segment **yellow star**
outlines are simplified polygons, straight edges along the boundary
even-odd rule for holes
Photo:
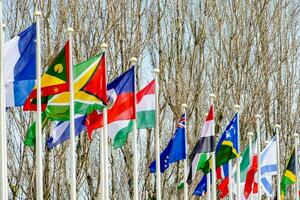
[[[53,90],[55,93],[59,92],[59,90],[56,86]]]

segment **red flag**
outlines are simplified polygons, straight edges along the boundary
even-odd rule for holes
[[[258,189],[257,183],[255,183],[255,175],[258,169],[258,165],[257,160],[258,162],[258,157],[256,153],[253,157],[252,162],[252,164],[249,170],[248,171],[247,175],[246,180],[244,191],[244,195],[247,200],[248,198],[251,193],[251,192],[256,193]]]
[[[229,179],[227,176],[226,178],[222,180],[220,184],[218,186],[219,193],[219,197],[222,199],[226,197],[229,193],[229,189],[228,187],[229,183]]]

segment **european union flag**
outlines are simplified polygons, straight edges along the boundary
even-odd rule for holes
[[[172,138],[169,142],[167,146],[164,150],[160,155],[160,170],[162,174],[167,168],[168,168],[170,164],[176,162],[180,160],[186,159],[186,118],[185,114],[183,114],[177,126],[177,128]],[[156,171],[156,161],[154,160],[151,164],[149,168],[151,173],[155,173]]]

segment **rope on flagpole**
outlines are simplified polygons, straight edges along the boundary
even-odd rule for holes
[[[258,200],[261,200],[261,194],[260,179],[261,175],[260,160],[260,153],[261,149],[260,138],[260,119],[261,117],[258,113],[256,116],[255,114],[256,121],[257,137],[257,148],[258,146],[257,159],[258,175]]]
[[[217,199],[216,186],[216,163],[215,156],[215,152],[214,150],[212,153],[212,199],[215,200]],[[212,106],[214,105],[214,101],[216,97],[215,96],[214,94],[210,94],[209,96],[210,98],[210,102]],[[213,124],[213,135],[215,138],[215,124]],[[215,150],[215,148],[213,149]]]
[[[187,161],[188,163],[187,156],[188,148],[187,131],[187,115],[186,111],[187,107],[187,104],[183,104],[181,105],[182,109],[182,110],[185,115],[185,145],[186,159],[184,161],[184,180],[187,180],[188,176],[188,165]],[[188,200],[188,184],[184,182],[184,200]]]
[[[277,167],[277,175],[276,179],[277,185],[277,197],[280,197],[281,190],[280,186],[281,182],[281,178],[280,175],[281,177],[280,160],[280,136],[279,129],[281,128],[279,124],[277,124],[275,125],[276,139],[276,151]]]
[[[70,131],[71,151],[71,200],[76,200],[76,160],[75,141],[75,132],[74,113],[74,96],[73,77],[73,59],[72,55],[73,50],[72,46],[74,29],[70,27],[67,30],[68,37],[69,41],[69,80],[70,100]]]
[[[42,114],[41,105],[41,58],[40,37],[40,22],[41,12],[39,11],[35,11],[34,14],[36,21],[36,74],[37,82],[36,80],[37,90],[37,102],[36,123],[36,174],[36,187],[37,191],[36,196],[37,199],[43,199],[43,160],[42,135],[42,131],[41,112]]]
[[[237,196],[237,199],[241,199],[240,182],[241,177],[240,176],[240,156],[237,159],[237,194],[236,192]],[[238,145],[237,150],[240,155],[240,138],[239,132],[240,134],[239,127],[239,115],[240,107],[239,105],[235,105],[234,107],[238,117],[237,118],[237,127],[238,131],[237,129],[238,137]]]
[[[155,78],[155,103],[156,107],[155,118],[155,144],[156,162],[156,198],[157,200],[161,200],[161,181],[160,162],[160,144],[159,125],[159,101],[158,97],[159,91],[159,72],[160,72],[159,68],[155,68],[154,70]],[[186,184],[184,184],[184,188]]]

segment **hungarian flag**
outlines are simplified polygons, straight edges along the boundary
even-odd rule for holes
[[[42,75],[41,80],[41,88],[42,106],[42,110],[43,112],[46,108],[49,97],[50,96],[69,90],[69,69],[70,65],[69,60],[69,41],[67,41],[64,47],[59,53],[54,60],[50,65],[45,73]],[[26,100],[24,104],[23,110],[27,111],[32,110],[37,110],[37,91],[36,86],[31,92]]]
[[[294,150],[291,155],[286,168],[283,176],[281,182],[281,199],[285,199],[284,198],[287,192],[287,186],[292,184],[296,183],[296,178],[295,161],[295,150]]]
[[[129,134],[133,129],[133,119],[135,119],[134,92],[134,78],[134,69],[132,68],[126,72],[112,82],[107,86],[108,92],[108,103],[109,107],[108,112],[108,136],[113,139],[113,148],[121,148],[125,144]],[[137,111],[137,129],[152,128],[155,126],[155,80],[153,80],[139,92],[138,92],[136,97],[137,103],[136,107]],[[88,116],[86,124],[88,132],[89,138],[91,138],[93,130],[103,127],[103,117],[101,113],[94,112]]]
[[[199,158],[201,153],[206,153],[215,151],[214,150],[214,135],[213,131],[214,123],[214,109],[211,105],[209,113],[205,121],[204,126],[203,126],[201,135],[189,157],[190,161],[190,168],[187,180],[187,184],[191,184],[195,176],[197,170]]]
[[[75,114],[82,115],[86,115],[91,113],[95,110],[102,110],[107,102],[106,79],[105,53],[100,54],[91,58],[86,61],[81,63],[74,66],[74,110]],[[45,111],[48,118],[52,120],[63,121],[69,120],[70,114],[69,115],[70,95],[70,91],[65,91],[49,98],[47,106]]]

